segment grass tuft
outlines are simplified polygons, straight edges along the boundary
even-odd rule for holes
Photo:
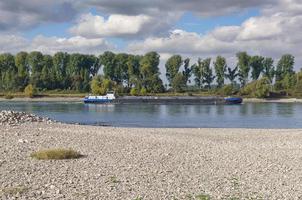
[[[29,188],[23,187],[19,186],[21,187],[12,187],[4,188],[0,190],[0,196],[3,195],[8,196],[6,195],[10,196],[13,196],[19,194],[25,193],[28,189]]]
[[[55,160],[72,159],[76,159],[82,157],[83,155],[71,149],[50,149],[46,150],[43,150],[35,152],[30,155],[31,157],[40,160]]]

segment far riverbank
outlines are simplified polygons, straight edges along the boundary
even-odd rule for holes
[[[34,98],[20,97],[16,97],[12,99],[10,99],[0,98],[0,102],[83,102],[83,98],[79,97],[38,97]],[[266,99],[248,98],[243,98],[243,102],[250,103],[302,103],[302,99],[292,98],[271,99]],[[175,97],[175,99],[179,99],[180,101],[182,100],[178,97]],[[170,97],[168,98],[172,98],[174,97]]]

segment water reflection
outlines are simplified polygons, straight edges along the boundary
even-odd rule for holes
[[[54,102],[48,103],[34,102],[30,103],[22,102],[0,102],[0,109],[24,111],[53,118],[59,121],[70,123],[95,124],[107,124],[115,126],[150,127],[223,127],[246,128],[302,128],[302,104],[289,104],[267,103],[246,103],[242,105],[150,105],[146,104],[128,105],[97,105],[91,104],[87,105],[80,103],[68,103]]]

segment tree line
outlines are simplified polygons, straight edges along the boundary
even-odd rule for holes
[[[239,52],[236,54],[237,62],[234,66],[228,66],[225,58],[221,56],[217,56],[213,61],[212,58],[198,59],[196,63],[191,63],[190,58],[184,58],[179,55],[173,55],[165,62],[166,76],[168,83],[164,84],[160,77],[160,72],[159,68],[160,60],[160,55],[156,52],[150,52],[143,55],[136,55],[121,53],[116,54],[108,51],[98,56],[92,55],[86,55],[77,53],[71,54],[63,52],[58,52],[52,56],[36,51],[28,53],[26,52],[20,52],[15,55],[8,53],[0,54],[0,91],[5,92],[14,92],[23,91],[29,85],[39,91],[56,90],[60,90],[84,92],[91,92],[97,94],[104,94],[108,90],[114,90],[120,93],[136,95],[144,95],[148,93],[161,93],[166,91],[181,92],[192,90],[209,90],[222,91],[223,95],[228,94],[239,93],[245,95],[250,95],[253,91],[255,96],[266,96],[269,91],[292,90],[300,90],[301,72],[297,73],[294,70],[295,59],[293,55],[288,54],[284,55],[275,63],[272,58],[260,56],[253,56],[249,55],[245,52]],[[254,93],[255,89],[259,93]]]

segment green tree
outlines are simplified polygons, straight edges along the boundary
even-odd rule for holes
[[[120,78],[116,77],[115,69],[116,63],[115,54],[113,52],[107,51],[106,51],[99,57],[100,61],[103,66],[103,70],[105,77],[110,79],[114,81],[116,81]]]
[[[264,57],[260,56],[254,56],[250,57],[250,67],[252,68],[252,72],[251,75],[253,80],[258,80],[259,77],[262,72],[263,72],[264,68]]]
[[[220,88],[224,85],[225,72],[226,74],[227,66],[226,60],[225,58],[221,56],[217,56],[216,61],[215,60],[214,65],[216,76],[216,78],[217,76],[216,81],[219,89]]]
[[[21,91],[22,90],[25,88],[29,81],[29,66],[27,62],[27,59],[28,53],[24,52],[19,52],[15,57],[15,64],[17,68],[18,74],[18,81],[17,79],[18,85],[18,89],[19,87]]]
[[[202,75],[201,71],[202,65],[202,60],[199,58],[197,62],[198,63],[193,65],[193,70],[192,70],[194,77],[195,85],[199,88],[203,87],[202,86]]]
[[[8,53],[5,53],[0,55],[0,60],[1,80],[0,84],[1,82],[0,88],[1,86],[2,90],[9,91],[14,90],[18,87],[17,76],[17,68],[15,65],[15,59],[13,55]]]
[[[229,66],[227,69],[228,73],[226,75],[225,73],[226,79],[227,77],[230,81],[233,87],[234,85],[235,87],[236,83],[235,79],[239,76],[238,71],[238,67],[236,67],[233,69],[232,70]]]
[[[274,60],[271,58],[265,58],[263,62],[263,76],[268,78],[270,82],[271,83],[272,83],[275,75],[275,71],[274,67],[273,63],[274,65]]]
[[[206,58],[208,59],[204,59],[201,64],[201,71],[202,83],[207,85],[206,86],[209,90],[211,87],[211,83],[214,81],[215,77],[213,74],[213,71],[210,65],[211,65],[211,58]]]
[[[43,65],[41,73],[41,79],[42,83],[41,87],[44,89],[54,89],[53,84],[54,82],[55,81],[51,79],[55,77],[50,76],[54,73],[52,73],[52,69],[53,65],[52,58],[50,55],[44,55],[43,58]]]
[[[240,82],[242,87],[244,87],[248,81],[249,74],[250,68],[250,64],[249,66],[250,60],[250,56],[245,52],[240,52],[236,54],[238,61],[237,65],[239,70],[238,74]]]
[[[193,66],[190,66],[190,59],[188,58],[184,60],[184,66],[183,77],[184,75],[186,86],[189,81],[190,84],[190,78],[192,74]]]
[[[182,64],[183,63],[182,58],[180,55],[174,55],[168,59],[165,65],[166,71],[166,76],[170,86],[174,85],[173,84],[173,81],[176,75],[177,75]]]
[[[146,54],[145,54],[141,60],[140,63],[140,74],[142,78],[142,88],[148,89],[147,90],[147,92],[155,93],[164,91],[164,87],[162,81],[159,77],[160,74],[158,66],[160,61],[159,59],[160,57],[158,53],[154,52],[150,52]]]
[[[127,64],[128,68],[129,81],[128,86],[130,88],[134,87],[138,90],[140,90],[142,82],[140,75],[140,62],[142,58],[142,56],[129,55],[128,58]]]
[[[67,53],[59,52],[53,55],[53,68],[52,75],[54,82],[56,88],[65,89],[67,89],[68,88],[70,84],[70,80],[66,72],[69,60],[69,54]]]
[[[295,57],[289,54],[287,54],[282,56],[277,65],[276,72],[276,82],[281,81],[282,81],[288,73],[290,75],[295,73],[294,72]]]
[[[41,79],[41,74],[43,67],[43,55],[42,53],[37,51],[34,51],[30,53],[29,54],[27,57],[27,61],[29,66],[29,70],[31,75],[30,78],[30,82],[35,88],[40,87],[41,87],[43,83]]]
[[[185,87],[186,87],[186,80],[185,76],[181,73],[179,73],[181,72],[177,73],[173,79],[172,83],[171,87],[172,85],[172,87],[175,92],[183,92]]]
[[[265,98],[269,96],[270,88],[271,88],[270,81],[267,77],[263,77],[263,78],[259,80],[256,82],[255,95],[258,98]]]

